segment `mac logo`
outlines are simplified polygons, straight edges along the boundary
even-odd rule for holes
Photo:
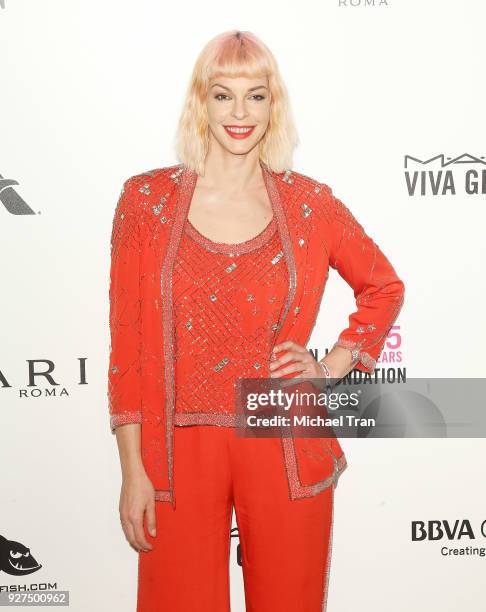
[[[0,203],[2,203],[8,212],[14,215],[33,215],[35,213],[22,198],[12,186],[20,184],[12,179],[3,178],[0,174]]]
[[[427,160],[423,160],[407,154],[404,160],[406,186],[409,196],[422,195],[456,195],[457,188],[463,193],[470,195],[486,195],[486,156],[479,157],[465,153],[453,158],[447,157],[442,154],[437,155]]]

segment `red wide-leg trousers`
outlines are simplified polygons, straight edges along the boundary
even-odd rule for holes
[[[151,537],[145,527],[146,538],[154,545],[151,551],[139,553],[137,612],[230,612],[229,564],[231,518],[234,505],[239,535],[246,605],[247,612],[323,612],[326,608],[332,537],[334,492],[332,485],[313,497],[290,500],[280,438],[243,438],[237,436],[233,427],[206,425],[174,427],[174,477],[176,509],[166,502],[156,502],[157,536]]]

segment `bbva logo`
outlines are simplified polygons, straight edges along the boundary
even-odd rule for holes
[[[446,538],[450,540],[460,540],[461,538],[476,539],[476,535],[470,521],[466,519],[461,520],[457,519],[452,524],[445,520],[416,521],[412,521],[411,528],[412,541],[438,541]],[[479,532],[482,537],[486,537],[486,521],[483,521],[479,528]]]

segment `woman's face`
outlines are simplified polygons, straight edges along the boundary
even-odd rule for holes
[[[270,117],[270,92],[268,86],[268,78],[224,77],[217,77],[210,82],[210,86],[208,91],[207,104],[210,138],[214,138],[224,149],[234,154],[246,154],[261,140],[267,128]]]

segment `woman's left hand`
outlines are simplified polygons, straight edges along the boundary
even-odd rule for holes
[[[286,354],[270,362],[270,377],[277,378],[290,373],[298,373],[295,377],[310,378],[323,378],[325,375],[323,369],[319,363],[306,348],[293,341],[288,340],[274,346],[272,353],[275,354],[286,349]],[[284,367],[280,367],[289,362],[296,362]]]

